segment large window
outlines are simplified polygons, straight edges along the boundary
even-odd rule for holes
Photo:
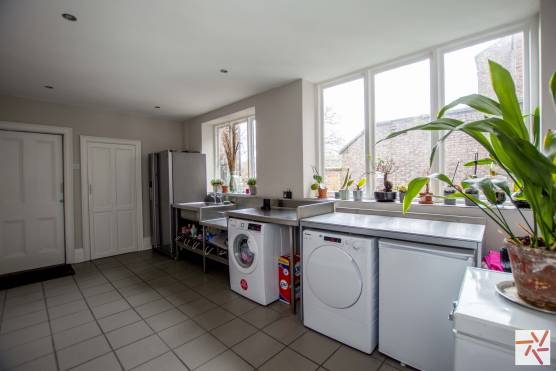
[[[532,24],[523,24],[456,44],[437,47],[414,57],[371,68],[352,77],[335,82],[329,82],[320,86],[321,148],[321,162],[319,166],[326,176],[326,183],[331,191],[340,188],[340,177],[347,167],[353,170],[353,176],[357,178],[370,171],[366,191],[371,197],[373,190],[382,188],[382,174],[373,170],[378,160],[390,160],[394,162],[394,171],[390,178],[395,186],[407,183],[412,178],[436,171],[441,171],[451,176],[455,174],[455,181],[459,182],[472,174],[473,168],[462,165],[473,160],[476,152],[479,158],[487,158],[487,152],[474,141],[463,134],[457,133],[448,138],[440,149],[431,167],[429,160],[432,147],[442,132],[412,132],[378,144],[374,144],[392,132],[430,121],[442,106],[462,96],[477,93],[497,98],[491,88],[488,60],[493,60],[501,64],[510,71],[515,81],[519,99],[525,113],[530,111],[536,100],[531,87],[537,81],[532,81],[530,66],[538,61],[531,59],[531,42],[535,42]],[[483,118],[466,106],[458,106],[449,111],[447,116],[465,121]],[[494,171],[498,174],[505,175],[502,169],[483,166],[478,169],[478,176]],[[441,190],[438,184],[433,184],[433,190],[437,193]]]
[[[236,156],[235,169],[236,176],[240,179],[236,192],[242,193],[247,186],[247,179],[250,177],[256,177],[256,142],[255,138],[256,128],[256,123],[254,115],[245,118],[221,124],[215,126],[215,169],[214,173],[216,177],[221,179],[228,185],[231,175],[229,171],[228,163],[225,151],[224,142],[225,136],[231,134],[232,130],[236,130],[238,139],[239,148]]]

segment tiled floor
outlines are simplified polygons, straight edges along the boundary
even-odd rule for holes
[[[94,262],[75,265],[76,275],[0,292],[0,370],[123,370],[181,370],[226,371],[258,369],[263,370],[306,370],[393,371],[404,368],[394,361],[377,352],[369,356],[303,327],[297,319],[289,313],[287,306],[277,302],[265,308],[231,292],[228,288],[227,271],[222,267],[215,267],[204,275],[199,264],[183,261],[175,261],[149,251],[98,260]]]

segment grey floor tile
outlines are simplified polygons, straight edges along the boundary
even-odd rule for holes
[[[123,298],[116,290],[112,290],[101,294],[89,297],[86,298],[86,300],[92,308],[101,305],[111,302],[123,299]]]
[[[27,294],[13,297],[7,297],[6,300],[6,306],[18,306],[24,304],[30,303],[44,298],[43,293],[42,291],[39,291]]]
[[[160,339],[157,335],[153,335],[144,339],[143,339],[119,349],[115,352],[126,370],[130,369],[148,361],[168,351],[169,349]]]
[[[305,333],[306,329],[301,322],[296,316],[292,315],[287,317],[282,318],[264,328],[263,331],[271,336],[277,340],[285,344],[289,344],[300,336]]]
[[[323,366],[330,371],[342,371],[347,369],[355,371],[373,371],[378,370],[382,363],[382,362],[366,354],[345,346],[340,346],[342,347],[330,357]]]
[[[261,329],[282,317],[279,313],[268,308],[260,306],[248,312],[241,315],[240,317],[253,325],[258,328]]]
[[[173,308],[173,305],[165,299],[159,299],[137,307],[135,309],[143,318],[147,318],[170,309]]]
[[[194,291],[189,289],[185,289],[177,293],[174,293],[170,295],[166,296],[166,299],[174,305],[177,306],[197,300],[201,298],[201,295],[200,295]]]
[[[286,348],[268,361],[263,366],[258,369],[264,371],[280,371],[284,370],[293,371],[313,371],[319,368],[317,364],[302,356],[288,348]]]
[[[148,289],[150,290],[131,296],[127,297],[128,302],[133,306],[136,307],[161,298],[161,297],[162,296],[152,289]]]
[[[9,371],[57,371],[57,366],[55,357],[53,352],[50,354],[46,355],[33,360],[23,364],[12,369]]]
[[[85,279],[82,279],[78,277],[76,279],[78,285],[81,289],[82,290],[86,290],[92,287],[104,285],[108,284],[108,280],[105,278],[99,273],[91,276],[89,276]],[[99,288],[95,289],[90,290],[94,292],[94,291],[100,289]]]
[[[107,317],[98,320],[99,324],[105,333],[110,331],[141,320],[139,316],[136,312],[130,309],[122,312],[117,313]]]
[[[255,367],[259,367],[269,359],[283,349],[285,346],[262,332],[258,332],[245,340],[234,346],[232,349],[244,359],[246,360]]]
[[[72,285],[67,285],[65,286],[48,289],[48,291],[45,287],[45,297],[48,298],[54,297],[59,295],[76,294],[80,294],[80,291],[78,287],[75,283],[70,284]]]
[[[268,305],[267,308],[269,308],[276,311],[277,312],[283,314],[289,314],[291,313],[291,309],[289,305],[278,300]]]
[[[78,312],[62,317],[56,319],[51,321],[52,332],[55,333],[74,327],[81,325],[94,320],[90,310],[87,309],[82,311]]]
[[[58,351],[57,353],[60,370],[66,370],[86,362],[111,351],[108,343],[104,336],[100,335],[100,336],[95,337],[73,345]]]
[[[28,362],[49,354],[53,352],[52,341],[51,337],[43,337],[43,338],[29,342],[2,352],[2,369],[8,369]]]
[[[155,315],[150,317],[145,320],[156,332],[160,331],[184,321],[189,318],[181,312],[178,309],[174,308],[169,310]]]
[[[58,350],[65,348],[69,346],[97,336],[102,333],[99,327],[95,321],[92,321],[57,333],[56,332],[53,336],[55,347]]]
[[[212,330],[211,329],[211,333],[227,346],[231,347],[257,332],[259,330],[243,320],[239,318],[235,318],[235,319]]]
[[[139,321],[132,324],[128,325],[107,333],[105,335],[110,343],[114,349],[124,346],[153,334],[153,332],[149,326],[143,321]]]
[[[213,292],[209,293],[202,292],[208,299],[219,305],[222,305],[231,301],[232,301],[242,297],[241,296],[232,291],[228,288],[229,284],[227,284],[226,287],[218,291]]]
[[[242,297],[235,299],[226,303],[222,304],[222,307],[228,311],[238,316],[247,312],[257,307],[259,305],[251,301]]]
[[[209,361],[197,369],[197,371],[246,371],[253,370],[253,367],[251,366],[234,353],[229,350]],[[282,371],[285,369],[280,369]]]
[[[91,309],[94,315],[98,319],[102,318],[131,308],[125,300],[121,299],[116,301],[97,306]]]
[[[109,283],[102,283],[102,284],[80,289],[85,297],[89,297],[94,296],[114,290],[114,287]]]
[[[389,364],[385,363],[379,368],[379,371],[399,371],[400,369],[404,370],[403,369],[401,365],[400,368],[396,368]]]
[[[221,308],[215,308],[197,316],[193,319],[202,327],[208,331],[217,327],[236,318],[233,314]]]
[[[307,331],[307,332],[291,344],[290,345],[291,348],[319,364],[321,364],[335,351],[341,346],[341,344],[325,336],[312,331]]]
[[[77,292],[71,292],[73,293],[59,295],[47,298],[46,300],[47,304],[47,307],[53,307],[72,302],[78,300],[83,299],[83,297],[81,293]]]
[[[141,365],[134,369],[134,371],[188,371],[187,367],[171,352],[168,352],[158,357]]]
[[[32,294],[41,293],[42,291],[42,284],[43,283],[39,282],[37,283],[29,284],[13,288],[8,289],[6,295],[8,299],[19,296],[23,296]]]
[[[211,359],[224,352],[227,348],[213,336],[207,333],[175,349],[175,352],[182,361],[186,364],[188,368],[193,369],[205,363]]]
[[[50,327],[48,322],[44,322],[39,324],[31,326],[18,330],[5,334],[0,336],[0,353],[1,353],[11,348],[42,338],[51,334]]]
[[[51,307],[48,310],[49,316],[51,320],[66,316],[67,315],[86,310],[88,309],[86,302],[82,299],[74,301],[60,305]]]
[[[122,369],[114,353],[111,352],[104,355],[94,359],[72,369],[72,371],[118,371],[122,370]]]
[[[205,331],[198,324],[191,320],[186,320],[186,321],[171,327],[159,332],[159,336],[163,339],[163,341],[173,349],[205,333]]]
[[[200,298],[191,302],[180,305],[178,308],[180,310],[188,316],[193,317],[212,309],[217,307],[217,305],[210,301],[204,298]]]
[[[44,299],[39,299],[41,300],[34,301],[30,303],[8,306],[5,308],[3,318],[6,319],[18,317],[24,315],[30,314],[35,312],[42,311],[46,310],[46,305]]]
[[[142,282],[141,279],[135,276],[131,276],[120,280],[112,281],[112,285],[118,289],[130,286]]]
[[[36,312],[12,318],[4,318],[2,322],[0,334],[4,334],[13,331],[17,330],[44,322],[48,320],[47,314],[46,310],[41,310]]]

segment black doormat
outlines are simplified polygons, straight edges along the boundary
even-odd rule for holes
[[[2,290],[39,282],[76,274],[71,265],[67,264],[63,264],[49,267],[36,269],[20,272],[12,273],[0,276],[0,290]]]

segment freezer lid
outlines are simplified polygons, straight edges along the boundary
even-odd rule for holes
[[[550,330],[552,347],[556,347],[556,315],[544,313],[532,310],[511,302],[500,296],[496,291],[495,286],[499,281],[514,280],[510,273],[497,272],[478,268],[468,268],[465,274],[456,308],[454,312],[454,328],[456,332],[464,334],[489,342],[500,344],[513,349],[515,338],[515,330]]]
[[[475,256],[475,250],[441,246],[437,245],[424,244],[388,239],[379,239],[379,249],[386,249],[391,248],[415,251],[448,257],[448,258],[452,258],[466,260]]]

